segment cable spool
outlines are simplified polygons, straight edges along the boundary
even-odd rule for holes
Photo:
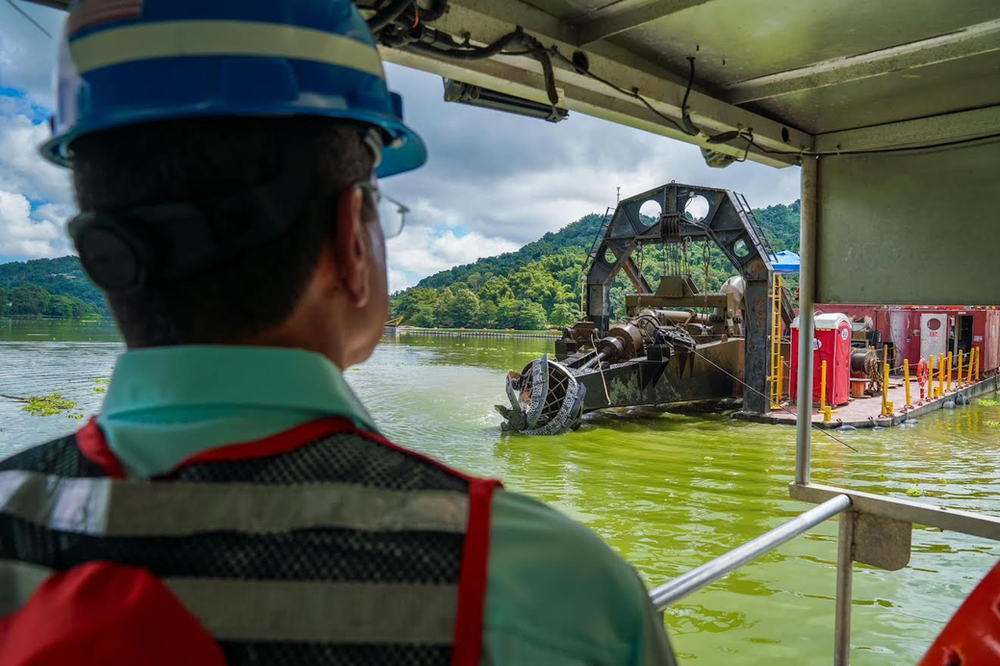
[[[620,360],[629,360],[641,355],[643,350],[643,342],[641,330],[634,324],[629,323],[612,328],[609,332],[609,337],[619,340],[622,350],[621,352],[622,356]]]

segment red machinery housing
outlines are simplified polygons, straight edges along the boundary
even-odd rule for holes
[[[842,313],[817,314],[814,318],[814,365],[813,404],[819,404],[822,378],[821,366],[823,361],[827,362],[826,385],[826,404],[832,406],[842,405],[848,403],[850,394],[850,365],[852,329],[850,319]],[[790,396],[797,396],[797,353],[791,353]],[[791,325],[791,350],[798,350],[799,320],[797,316]]]
[[[883,340],[893,343],[896,350],[896,366],[908,359],[912,373],[920,359],[952,352],[955,364],[960,350],[967,358],[972,348],[978,348],[980,356],[980,372],[984,374],[1000,368],[1000,308],[979,306],[869,306],[839,305],[817,306],[818,312],[826,309],[847,315],[856,321],[866,316],[873,318],[875,330],[881,332]]]

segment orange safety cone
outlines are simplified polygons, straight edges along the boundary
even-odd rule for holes
[[[1000,663],[1000,616],[997,611],[997,605],[1000,598],[1000,564],[997,564],[979,584],[963,603],[920,662],[920,666],[988,665]]]

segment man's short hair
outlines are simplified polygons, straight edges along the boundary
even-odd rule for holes
[[[316,118],[261,119],[257,118],[208,118],[171,121],[121,128],[83,137],[74,142],[74,182],[81,211],[165,202],[182,202],[237,193],[276,177],[284,142],[304,139],[315,146],[316,178],[296,222],[280,235],[210,269],[174,281],[152,284],[129,294],[110,293],[107,298],[128,347],[237,342],[281,323],[291,314],[315,270],[322,249],[335,241],[338,196],[350,184],[370,178],[374,158],[363,142],[361,125]],[[213,229],[215,238],[226,238],[227,229]],[[366,196],[366,209],[372,205]]]

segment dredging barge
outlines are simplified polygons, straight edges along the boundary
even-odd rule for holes
[[[744,196],[728,190],[670,183],[621,201],[599,228],[586,262],[585,319],[564,330],[551,358],[547,354],[508,374],[505,388],[510,405],[498,405],[504,429],[534,435],[558,434],[578,427],[584,413],[602,409],[743,398],[738,418],[776,424],[794,424],[796,415],[786,407],[795,393],[795,363],[786,364],[796,343],[796,312],[775,268],[775,256]],[[814,328],[823,329],[825,318],[839,323],[824,347],[824,334],[818,333],[814,341],[815,366],[824,372],[828,361],[831,376],[814,375],[814,425],[822,427],[896,425],[941,406],[960,389],[961,399],[996,388],[999,383],[984,381],[1000,369],[1000,309],[835,305],[823,308],[834,312],[816,318]],[[717,293],[698,292],[686,262],[667,262],[654,291],[642,270],[643,248],[650,244],[670,248],[679,256],[693,239],[720,249],[736,272]],[[944,363],[958,372],[974,348],[983,361],[975,379],[957,377],[954,393],[950,382],[941,395],[918,399],[917,364],[922,359]],[[636,291],[625,296],[626,319],[616,325],[610,323],[610,286],[622,270]],[[641,215],[639,210],[653,200],[662,212],[656,219]],[[833,356],[835,345],[844,352]]]
[[[511,406],[498,405],[506,429],[529,434],[557,434],[577,427],[584,412],[612,407],[647,406],[692,401],[742,397],[744,410],[762,414],[768,407],[768,389],[777,376],[768,365],[775,316],[788,326],[792,311],[789,295],[776,284],[770,258],[774,255],[745,197],[729,190],[671,183],[620,201],[613,214],[605,216],[586,261],[585,319],[566,329],[555,345],[555,360],[545,356],[508,375],[506,389]],[[679,257],[691,241],[700,241],[720,249],[736,271],[718,293],[699,292],[680,260],[666,266],[654,291],[639,265],[645,245],[663,246]],[[627,321],[611,326],[610,288],[613,280],[623,270],[636,290],[625,297]],[[640,209],[652,200],[662,212],[656,219],[640,215]]]

